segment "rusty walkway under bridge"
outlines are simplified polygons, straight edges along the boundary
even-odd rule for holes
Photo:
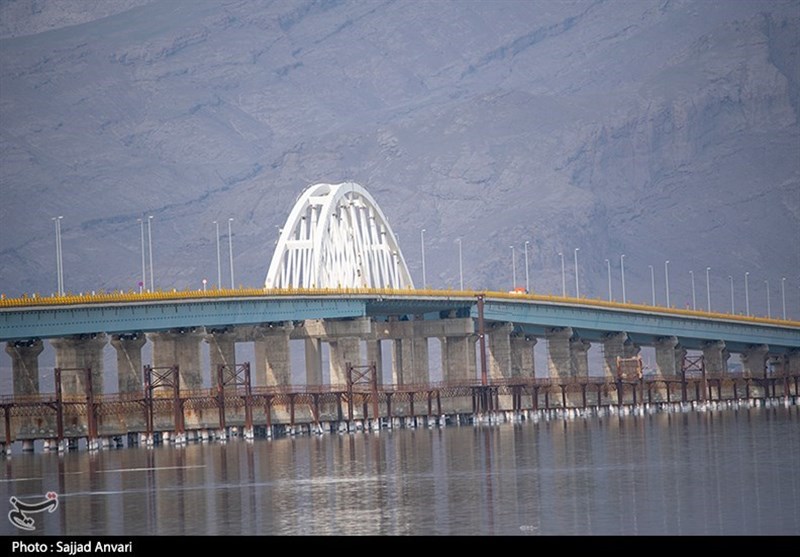
[[[181,390],[178,366],[163,368],[144,367],[144,390],[137,393],[93,395],[90,367],[80,371],[86,378],[83,395],[64,395],[61,388],[62,369],[54,368],[55,393],[30,396],[8,396],[0,398],[3,453],[10,452],[13,442],[21,442],[24,450],[33,450],[33,441],[42,440],[47,449],[77,448],[82,439],[90,450],[109,445],[120,445],[126,436],[130,445],[170,439],[177,441],[200,438],[272,436],[302,431],[315,432],[367,429],[424,424],[469,423],[480,417],[501,413],[523,416],[541,412],[703,403],[753,403],[778,399],[793,404],[800,404],[800,375],[780,372],[762,377],[729,374],[723,377],[707,377],[702,366],[685,365],[678,377],[642,375],[620,366],[616,377],[550,378],[519,378],[502,380],[395,385],[379,385],[374,365],[347,366],[347,385],[251,387],[249,363],[232,367],[218,366],[215,388],[189,391]]]

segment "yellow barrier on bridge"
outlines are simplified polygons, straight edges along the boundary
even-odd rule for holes
[[[800,327],[800,322],[789,320],[659,306],[576,297],[509,292],[478,291],[474,290],[401,289],[311,288],[306,289],[290,288],[272,289],[239,287],[208,290],[160,290],[153,292],[115,291],[43,296],[36,294],[12,298],[0,296],[0,308],[26,308],[99,304],[164,302],[187,300],[203,300],[313,296],[348,297],[428,297],[454,299],[474,299],[483,294],[485,299],[540,302],[598,308],[608,308],[711,319],[723,319],[751,323],[759,323],[793,327]]]

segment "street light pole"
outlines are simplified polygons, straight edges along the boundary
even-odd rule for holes
[[[141,255],[142,275],[142,279],[140,285],[140,294],[145,287],[147,282],[146,277],[145,250],[144,219],[136,219],[140,222],[141,235]]]
[[[730,284],[731,298],[731,314],[735,316],[735,310],[734,289],[733,278],[730,274],[729,277]]]
[[[626,297],[625,282],[624,267],[624,263],[625,253],[620,256],[621,269],[622,291],[622,295],[623,303],[627,303]]]
[[[696,300],[695,281],[694,274],[692,270],[689,271],[691,278],[692,300],[692,309],[696,311]]]
[[[745,272],[745,292],[746,310],[746,314],[749,318],[750,315],[749,296],[749,287],[748,282],[749,272]]]
[[[529,273],[528,254],[528,247],[529,241],[525,241],[524,245],[525,263],[526,288],[526,293],[530,293]]]
[[[782,316],[783,320],[786,320],[786,312],[785,291],[785,283],[786,279],[784,276],[781,280],[782,303]]]
[[[564,253],[560,252],[557,254],[560,256],[561,260],[562,282],[562,297],[566,297],[565,273],[565,266],[563,254]]]
[[[512,259],[512,291],[516,289],[516,274],[515,253],[514,246],[510,246]]]
[[[769,281],[765,280],[766,287],[767,303],[767,314],[768,318],[771,318],[770,296],[769,285]]]
[[[61,228],[60,223],[64,216],[59,216],[50,219],[54,221],[55,227],[56,258],[57,286],[58,296],[64,295],[63,270],[63,264],[61,246]]]
[[[580,298],[579,285],[578,261],[578,252],[580,248],[574,248],[574,253],[575,278],[576,294],[576,298]]]
[[[665,279],[666,301],[666,307],[670,307],[670,302],[669,281],[669,277],[668,266],[671,261],[667,260],[665,262]]]
[[[426,229],[422,228],[420,233],[421,243],[422,267],[422,273],[423,283],[422,285],[423,289],[426,288],[426,276],[425,259],[425,255],[424,234]]]
[[[213,221],[213,224],[215,224],[216,236],[216,244],[217,266],[217,274],[218,278],[217,285],[217,289],[222,289],[221,263],[220,241],[219,226],[218,221]]]
[[[607,263],[608,285],[608,301],[612,301],[612,294],[611,273],[610,261],[609,259],[605,259],[606,264]]]
[[[655,294],[654,271],[654,269],[652,265],[648,265],[649,268],[651,276],[651,305],[654,306],[656,305]]]
[[[710,278],[709,274],[711,269],[710,267],[707,267],[706,271],[707,287],[707,310],[710,314],[711,310],[710,287]]]
[[[233,258],[232,235],[231,227],[234,219],[232,217],[228,219],[228,227],[229,249],[230,272],[231,278],[231,289],[235,289],[234,271]]]
[[[463,277],[463,270],[462,247],[462,241],[459,237],[457,240],[459,248],[459,265],[460,287],[461,292],[464,290]]]
[[[150,277],[150,291],[154,293],[154,274],[153,263],[152,240],[152,235],[151,222],[154,217],[151,214],[148,218],[148,247],[149,255]]]

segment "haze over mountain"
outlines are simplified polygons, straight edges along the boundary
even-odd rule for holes
[[[311,183],[353,180],[368,188],[393,225],[418,287],[421,283],[421,231],[424,227],[427,283],[436,288],[459,287],[458,238],[462,239],[466,286],[504,290],[511,288],[513,245],[518,286],[525,283],[524,243],[528,240],[529,276],[534,292],[561,293],[563,252],[567,293],[575,295],[574,248],[578,248],[580,294],[604,299],[608,294],[607,258],[611,266],[614,298],[621,299],[620,256],[624,254],[627,298],[649,304],[653,265],[658,304],[665,304],[665,260],[669,260],[671,305],[691,305],[690,271],[695,272],[697,307],[706,308],[706,267],[713,310],[730,311],[730,275],[737,314],[745,311],[744,274],[748,271],[750,311],[765,316],[769,281],[772,316],[780,316],[784,291],[788,317],[800,320],[800,1],[392,1],[0,0],[0,291],[8,296],[56,291],[54,216],[61,215],[65,287],[73,292],[107,289],[135,290],[141,277],[141,228],[137,219],[151,215],[154,271],[156,288],[201,288],[201,278],[217,283],[215,220],[222,223],[223,284],[228,285],[227,221],[231,216],[236,284],[262,286],[277,236],[297,196]]]

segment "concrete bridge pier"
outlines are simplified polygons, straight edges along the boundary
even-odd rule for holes
[[[744,351],[740,355],[745,377],[758,378],[766,377],[768,349],[767,345],[761,344],[759,345],[753,345]],[[766,390],[752,383],[749,389],[749,397],[763,397]]]
[[[167,331],[148,333],[148,337],[153,344],[153,367],[159,368],[179,365],[180,391],[186,391],[202,389],[203,381],[201,370],[201,342],[205,335],[203,329],[192,328],[188,329],[176,329]]]
[[[610,332],[605,335],[603,343],[604,365],[604,377],[608,380],[616,380],[617,374],[617,358],[626,357],[625,349],[625,345],[628,340],[628,336],[626,332]]]
[[[507,322],[505,323],[495,323],[487,325],[486,329],[487,337],[488,374],[491,379],[505,379],[511,377],[511,334],[515,325]]]
[[[12,363],[13,391],[14,395],[35,395],[39,394],[39,380],[38,357],[43,350],[44,346],[42,341],[38,339],[23,341],[7,341],[5,350],[11,357]]]
[[[573,369],[571,347],[571,339],[573,335],[573,331],[571,327],[551,328],[546,330],[548,373],[549,378],[556,384],[571,381]],[[559,386],[554,386],[547,389],[546,395],[553,406],[562,406],[564,402],[564,393]]]
[[[535,337],[522,334],[515,334],[510,337],[511,359],[511,377],[535,378],[535,367],[533,351],[537,340]]]
[[[370,363],[374,362],[376,366],[376,372],[378,385],[382,385],[383,381],[382,348],[381,340],[366,340],[367,362]]]
[[[235,370],[236,363],[235,354],[235,346],[236,338],[235,331],[229,328],[215,329],[211,328],[206,330],[205,341],[209,347],[209,358],[211,377],[211,384],[216,385],[219,366],[222,365],[231,371]]]
[[[146,342],[146,336],[142,333],[132,333],[130,334],[120,334],[112,335],[110,343],[116,350],[117,359],[118,381],[118,388],[120,393],[142,392],[143,386],[142,368],[143,370],[141,349]]]
[[[406,338],[394,339],[392,355],[393,383],[400,385],[404,384],[427,383],[429,376],[428,360],[429,356],[427,338],[411,336]]]
[[[291,362],[289,342],[291,333],[294,328],[292,321],[278,323],[271,323],[262,325],[256,329],[254,346],[255,352],[255,373],[259,377],[258,384],[263,384],[269,386],[283,386],[292,384],[291,373]]]
[[[703,347],[703,359],[707,377],[713,377],[717,378],[724,377],[728,374],[728,361],[730,354],[727,349],[724,341],[712,341],[706,343]]]
[[[308,338],[304,339],[305,347],[306,384],[310,386],[315,386],[322,385],[323,381],[322,364],[322,350],[320,338]]]
[[[680,376],[682,363],[685,350],[680,346],[677,338],[673,336],[657,337],[654,342],[656,371],[650,376],[655,379],[673,378]],[[655,402],[667,401],[667,387],[666,383],[659,383],[650,387],[650,397]]]
[[[104,332],[90,335],[56,338],[50,341],[56,352],[56,367],[66,370],[61,375],[63,395],[77,394],[81,395],[85,394],[85,376],[83,370],[91,367],[91,379],[94,396],[104,393],[104,365],[103,350],[109,340]]]
[[[328,341],[330,349],[330,385],[336,385],[343,386],[347,385],[347,363],[357,366],[362,365],[360,339],[358,338],[336,338],[338,339]]]
[[[588,380],[589,373],[588,352],[591,347],[591,343],[587,340],[574,335],[569,340],[571,374],[573,378],[585,381]],[[562,393],[562,401],[570,408],[583,407],[584,403],[584,396],[582,390],[574,389],[565,389]]]

